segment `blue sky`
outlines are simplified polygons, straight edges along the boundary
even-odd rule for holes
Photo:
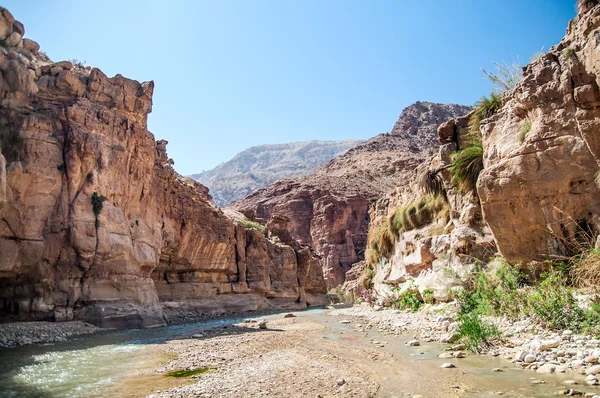
[[[6,0],[1,3],[25,24],[26,36],[36,40],[53,60],[77,59],[102,69],[109,77],[118,73],[140,81],[155,80],[154,107],[149,119],[150,129],[157,138],[169,140],[168,150],[179,172],[186,175],[211,168],[252,145],[321,139],[368,138],[391,129],[401,110],[417,100],[471,104],[492,90],[479,68],[491,68],[492,61],[520,59],[527,62],[533,53],[558,43],[564,34],[569,20],[575,16],[575,0],[361,0],[174,0],[170,2],[150,0],[91,1],[69,0]]]

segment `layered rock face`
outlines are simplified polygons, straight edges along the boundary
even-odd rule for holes
[[[119,76],[108,78],[100,70],[75,66],[69,62],[51,63],[34,42],[22,39],[25,30],[6,9],[0,9],[0,38],[5,46],[0,49],[0,140],[0,314],[3,320],[52,319],[56,320],[83,319],[103,327],[143,327],[164,325],[166,319],[163,309],[190,309],[203,313],[284,307],[300,307],[323,302],[325,289],[319,261],[308,248],[290,240],[287,244],[233,221],[212,204],[207,188],[177,174],[166,154],[166,141],[156,141],[147,128],[147,116],[152,108],[153,82],[141,83]]]
[[[582,2],[585,6],[577,17],[571,21],[564,39],[547,53],[524,68],[524,78],[515,89],[505,96],[502,110],[482,125],[485,169],[480,176],[477,186],[486,219],[496,239],[500,253],[512,262],[526,262],[571,255],[581,245],[588,246],[590,238],[600,231],[600,198],[598,173],[600,162],[600,94],[598,87],[600,72],[600,7],[593,2]]]
[[[374,201],[406,180],[415,168],[435,152],[438,147],[436,129],[442,122],[469,112],[469,107],[459,105],[418,102],[404,109],[391,133],[379,135],[357,146],[306,176],[279,181],[231,205],[252,219],[269,220],[280,215],[288,216],[291,235],[304,244],[311,245],[323,259],[323,270],[329,289],[342,283],[351,265],[364,257],[369,220],[369,208]]]
[[[263,145],[252,147],[239,153],[230,160],[211,170],[189,176],[209,188],[214,203],[220,206],[225,206],[234,201],[239,200],[249,195],[256,190],[264,187],[282,178],[291,178],[306,174],[312,171],[317,167],[344,153],[349,149],[361,143],[361,140],[347,140],[343,141],[312,141],[270,145]]]
[[[420,180],[426,171],[434,172],[443,188],[442,194],[446,209],[441,215],[400,234],[394,240],[394,246],[389,256],[381,256],[375,264],[370,264],[374,271],[373,286],[376,293],[381,296],[391,295],[396,287],[418,289],[423,296],[428,290],[433,298],[441,302],[451,299],[453,288],[461,286],[477,261],[486,262],[496,254],[497,250],[492,234],[483,217],[480,202],[476,192],[457,189],[448,170],[452,154],[462,147],[470,135],[468,126],[469,114],[465,116],[447,121],[438,127],[438,138],[440,145],[438,153],[415,169],[407,178],[406,183],[375,203],[370,212],[371,217],[370,234],[376,234],[381,225],[390,223],[389,219],[394,210],[418,201],[426,195],[420,186]],[[358,270],[354,268],[348,272],[355,279]],[[355,285],[349,287],[356,291],[365,288]],[[360,263],[357,268],[365,268]]]

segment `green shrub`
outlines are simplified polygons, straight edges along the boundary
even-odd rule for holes
[[[489,98],[483,96],[475,105],[475,109],[469,120],[469,128],[471,133],[475,136],[480,136],[480,125],[482,121],[494,115],[498,110],[502,108],[503,104],[502,97],[498,94],[492,93]]]
[[[394,288],[395,295],[387,297],[388,301],[386,304],[384,301],[384,306],[390,306],[400,310],[404,310],[408,309],[414,312],[418,311],[424,302],[420,294],[413,284],[411,283],[409,287],[405,290],[401,292],[399,288]]]
[[[65,164],[64,163],[57,166],[57,170],[61,172],[65,172],[66,168]]]
[[[256,222],[247,220],[243,220],[241,223],[245,228],[250,229],[259,230],[257,231],[263,232],[265,231],[265,227],[262,225]]]
[[[567,270],[560,267],[556,267],[540,275],[539,280],[527,284],[525,275],[520,269],[501,260],[498,270],[485,272],[480,269],[476,269],[467,288],[456,296],[461,314],[468,314],[502,316],[517,320],[524,316],[528,316],[536,319],[550,329],[559,330],[568,328],[578,332],[598,333],[600,329],[600,304],[593,304],[590,310],[584,311],[577,304],[573,289],[570,285],[566,274]]]
[[[475,189],[478,178],[480,173],[483,169],[483,147],[481,142],[477,142],[470,146],[465,148],[455,153],[452,158],[452,163],[449,169],[449,171],[452,176],[452,182],[462,192],[467,192]]]
[[[475,313],[469,313],[461,314],[458,319],[458,326],[457,333],[461,342],[465,344],[466,348],[476,353],[481,351],[485,346],[489,344],[490,339],[499,335],[498,328],[493,324],[482,320],[478,313],[474,312]]]
[[[434,303],[434,292],[432,289],[428,288],[424,290],[422,294],[423,300],[426,303]]]

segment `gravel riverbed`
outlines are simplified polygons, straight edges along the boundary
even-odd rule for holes
[[[93,325],[79,321],[71,321],[67,322],[20,322],[0,324],[0,347],[15,347],[20,345],[49,343],[62,341],[66,341],[67,338],[95,333],[101,330]]]

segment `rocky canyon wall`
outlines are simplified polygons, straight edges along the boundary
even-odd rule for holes
[[[345,274],[354,263],[363,259],[367,241],[367,233],[369,226],[369,207],[379,198],[407,180],[416,168],[438,149],[436,129],[442,122],[469,112],[471,107],[452,104],[437,104],[425,102],[418,102],[404,109],[390,133],[379,135],[351,149],[345,154],[306,176],[279,181],[233,204],[233,208],[240,211],[250,218],[265,221],[283,215],[290,219],[290,231],[293,237],[305,244],[311,245],[323,259],[323,271],[329,289],[344,283]]]
[[[600,231],[600,197],[598,172],[600,163],[600,92],[598,88],[600,73],[600,5],[593,6],[594,2],[584,2],[587,6],[572,20],[562,41],[548,52],[524,68],[524,77],[517,87],[506,95],[503,109],[483,124],[481,129],[484,145],[484,168],[477,185],[486,219],[496,239],[501,254],[511,261],[524,263],[573,255],[579,245],[589,245],[588,240]]]
[[[0,314],[3,320],[52,319],[56,320],[83,319],[104,327],[135,327],[164,325],[166,320],[165,310],[188,309],[203,313],[303,306],[323,303],[325,288],[319,259],[308,249],[291,240],[286,244],[231,219],[212,203],[205,187],[176,173],[166,153],[166,141],[156,141],[147,126],[147,117],[152,108],[153,82],[140,83],[120,75],[110,78],[97,69],[65,62],[52,63],[34,41],[23,39],[24,27],[5,9],[0,9],[0,152]]]
[[[600,90],[598,85],[600,73],[600,6],[594,2],[582,2],[579,15],[569,23],[566,35],[560,43],[523,68],[523,79],[512,89],[502,94],[500,109],[481,122],[478,133],[469,133],[469,117],[455,119],[441,125],[437,132],[441,146],[437,154],[407,177],[406,182],[371,208],[370,246],[374,253],[367,265],[360,264],[348,274],[355,281],[348,288],[360,291],[357,275],[360,268],[363,278],[382,296],[389,295],[397,287],[404,289],[417,288],[424,298],[426,291],[439,301],[452,298],[452,288],[462,286],[475,263],[487,263],[494,256],[504,257],[511,263],[528,269],[530,265],[547,266],[546,260],[564,260],[599,245],[596,239],[600,231]],[[454,154],[480,133],[482,142],[482,168],[473,190],[460,191],[447,167],[451,165]],[[407,206],[416,205],[426,193],[419,189],[425,171],[434,172],[439,178],[448,213],[440,212],[423,222],[418,217],[418,205],[409,211]],[[412,225],[396,235],[387,233],[395,210],[401,210]]]

